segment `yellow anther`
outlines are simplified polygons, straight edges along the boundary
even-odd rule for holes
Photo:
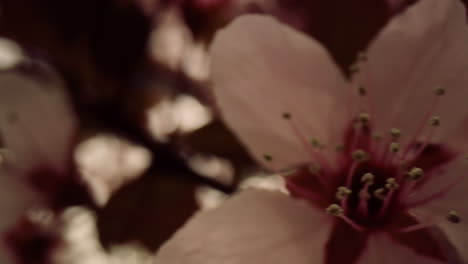
[[[394,142],[392,142],[389,147],[389,150],[394,153],[398,152],[400,149],[400,147],[398,143]]]
[[[320,148],[320,149],[324,147],[324,146],[318,139],[314,138],[312,138],[310,142],[312,146],[316,148]]]
[[[448,217],[446,217],[449,222],[454,223],[459,223],[461,222],[461,218],[458,212],[454,210],[450,210],[447,216]]]
[[[370,118],[370,115],[367,113],[360,113],[358,117],[358,121],[365,125],[366,124],[367,124]]]
[[[365,151],[361,150],[357,150],[352,153],[352,157],[354,160],[359,162],[366,161],[368,157],[368,155]]]
[[[384,200],[386,196],[385,193],[385,189],[383,188],[378,188],[380,189],[376,189],[374,192],[374,195],[377,199]]]
[[[361,96],[365,96],[367,93],[367,91],[362,85],[358,87],[358,94]]]
[[[375,182],[374,181],[375,176],[371,173],[365,173],[361,178],[361,182],[371,185]]]
[[[344,212],[344,210],[337,204],[332,204],[326,208],[326,212],[333,216],[343,216]]]
[[[430,119],[429,124],[431,126],[439,126],[440,124],[440,117],[436,116],[434,116]]]
[[[397,140],[401,135],[401,131],[399,129],[395,128],[391,128],[390,130],[390,134],[393,139],[393,140]]]
[[[445,89],[441,87],[437,87],[434,92],[435,92],[435,93],[437,96],[441,96],[445,94]]]
[[[397,182],[395,178],[388,178],[386,181],[385,188],[390,190],[394,190],[398,188],[399,188],[399,184]]]
[[[415,167],[414,166],[406,175],[406,179],[412,181],[416,181],[422,178],[424,174],[424,172],[421,168]]]
[[[263,156],[264,160],[269,162],[273,160],[273,157],[271,155],[267,154],[263,154]]]
[[[336,197],[336,199],[341,201],[342,200],[349,196],[352,192],[352,190],[346,187],[342,186],[338,187],[335,197]]]
[[[291,119],[292,117],[290,113],[286,112],[285,111],[282,115],[283,118],[287,120]]]

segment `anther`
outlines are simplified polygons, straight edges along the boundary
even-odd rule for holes
[[[421,168],[415,167],[414,166],[406,175],[406,179],[410,181],[416,181],[422,178],[424,174],[424,172]]]
[[[379,188],[374,191],[374,195],[377,199],[384,200],[385,200],[386,196],[385,193],[385,189],[383,188]]]
[[[353,161],[354,160],[358,162],[361,162],[367,160],[368,156],[366,152],[362,150],[359,149],[359,150],[354,151],[352,154]]]
[[[367,113],[360,113],[358,117],[358,121],[360,122],[364,125],[366,125],[368,122],[370,118],[370,115]]]
[[[401,135],[401,131],[399,129],[395,128],[391,128],[390,130],[390,134],[393,140],[397,140]]]
[[[398,152],[400,148],[399,144],[395,142],[392,142],[389,147],[389,150],[394,153]]]
[[[434,116],[430,119],[429,124],[431,126],[439,126],[440,124],[440,117],[436,116]]]
[[[458,212],[454,210],[450,210],[447,216],[448,217],[446,217],[449,222],[454,223],[460,223],[461,221],[461,219]]]
[[[282,115],[283,118],[287,120],[291,119],[291,114],[287,112],[284,112]]]
[[[335,196],[337,200],[341,201],[342,200],[349,196],[352,192],[352,190],[346,187],[342,186],[338,187],[338,188]]]
[[[317,139],[315,138],[312,138],[310,142],[313,147],[321,149],[325,146]]]
[[[437,96],[441,96],[445,94],[445,89],[441,87],[437,87],[434,92],[435,92],[435,93]]]
[[[395,178],[388,178],[386,181],[385,188],[390,190],[394,190],[398,188],[399,188],[399,184],[397,182]]]
[[[271,155],[267,154],[263,154],[263,157],[265,161],[270,162],[274,159],[273,158]]]
[[[369,185],[371,185],[375,182],[374,181],[375,176],[371,173],[365,173],[361,178],[361,182],[365,183]]]
[[[365,86],[360,85],[358,88],[358,94],[361,96],[365,96],[367,94],[367,90],[363,87]]]
[[[344,212],[344,211],[340,205],[336,204],[332,204],[326,208],[326,212],[333,216],[338,216],[336,217],[343,216]]]

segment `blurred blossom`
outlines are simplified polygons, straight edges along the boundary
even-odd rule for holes
[[[126,244],[113,247],[108,251],[103,249],[98,240],[98,234],[96,228],[96,220],[94,214],[84,208],[76,207],[72,207],[65,211],[62,217],[64,224],[63,230],[64,242],[61,248],[57,250],[53,258],[54,260],[52,264],[147,264],[150,259],[151,254],[142,247],[135,244]]]
[[[84,179],[89,183],[98,204],[103,205],[107,202],[111,194],[121,186],[139,176],[148,167],[151,162],[151,154],[144,148],[133,144],[121,138],[112,135],[104,134],[100,134],[87,139],[78,145],[75,154],[76,161]]]
[[[169,139],[170,135],[177,132],[180,133],[187,133],[195,130],[209,123],[212,119],[212,114],[210,110],[193,97],[188,95],[181,94],[171,99],[166,98],[157,103],[147,111],[148,126],[154,137],[159,140],[165,142]]]
[[[216,190],[209,187],[199,187],[196,191],[195,195],[196,195],[197,202],[201,210],[210,210],[215,208],[221,205],[228,197],[227,195],[221,192]]]
[[[231,163],[227,160],[223,159],[219,157],[198,154],[190,157],[188,161],[191,168],[201,175],[212,178],[216,179],[220,182],[228,184],[232,183],[234,174],[234,170]]]
[[[151,33],[149,41],[150,56],[156,61],[166,65],[173,70],[179,70],[185,51],[189,46],[193,45],[193,41],[191,33],[178,13],[178,9],[173,9],[163,13],[160,18],[159,16],[158,23],[155,28]]]
[[[259,164],[284,177],[284,183],[272,184],[273,190],[244,190],[213,209],[198,213],[162,247],[156,256],[155,263],[291,263],[302,264],[319,263],[336,264],[340,263],[373,264],[385,259],[395,263],[445,264],[468,262],[467,188],[468,180],[466,176],[468,138],[465,130],[468,118],[466,99],[468,91],[468,30],[464,6],[459,0],[421,0],[393,18],[380,32],[365,51],[359,54],[351,68],[352,75],[348,80],[322,44],[268,16],[250,15],[239,18],[216,36],[212,48],[212,80],[216,99],[223,117]],[[289,195],[273,188],[284,185]]]
[[[24,58],[23,52],[21,48],[18,44],[11,40],[6,38],[0,38],[0,70],[5,70],[11,68],[12,68],[20,63]]]
[[[258,172],[248,176],[247,175],[246,179],[241,182],[240,187],[242,189],[246,189],[253,188],[274,191],[278,191],[286,194],[290,194],[289,193],[286,187],[284,178],[280,175],[272,175]]]

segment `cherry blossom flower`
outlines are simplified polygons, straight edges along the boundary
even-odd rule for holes
[[[0,263],[10,263],[6,249],[10,246],[5,240],[7,236],[12,236],[8,232],[28,209],[43,205],[49,200],[41,192],[48,188],[53,188],[53,182],[58,178],[62,179],[68,176],[70,168],[72,145],[75,135],[76,121],[70,107],[63,89],[64,85],[57,73],[48,66],[24,63],[16,68],[0,73],[0,140],[1,144],[0,157],[0,236],[2,240],[0,247]]]
[[[357,56],[350,80],[346,79],[321,44],[267,16],[245,16],[238,19],[217,35],[212,48],[212,66],[215,94],[224,118],[260,164],[273,171],[284,175],[290,196],[270,191],[248,190],[236,195],[216,209],[199,213],[157,252],[156,263],[293,263],[297,264],[324,263],[457,263],[468,260],[468,227],[464,219],[468,213],[465,175],[467,166],[463,152],[468,141],[465,134],[467,111],[466,100],[468,93],[468,32],[463,4],[457,0],[421,0],[393,18],[380,32],[365,51]]]

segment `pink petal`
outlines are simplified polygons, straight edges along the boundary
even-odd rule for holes
[[[441,126],[437,129],[436,138],[442,138],[457,128],[467,113],[466,100],[468,93],[468,31],[463,3],[457,0],[426,0],[419,1],[400,15],[396,16],[381,32],[370,46],[368,52],[368,62],[363,65],[362,73],[355,79],[368,88],[371,101],[371,114],[374,118],[377,129],[385,133],[392,127],[400,128],[404,135],[403,141],[410,140],[421,125],[427,130],[429,120],[424,118],[427,114],[441,116]],[[430,111],[431,105],[435,98],[434,91],[439,86],[446,89],[446,95],[442,96],[438,107],[434,111]]]
[[[415,216],[419,218],[421,222],[434,222],[444,231],[448,238],[453,244],[465,261],[468,261],[468,230],[468,207],[466,202],[468,198],[468,183],[467,166],[466,161],[458,160],[452,163],[446,170],[444,174],[428,183],[427,185],[409,199],[409,203],[424,200],[425,197],[431,197],[431,194],[437,193],[446,186],[453,185],[454,187],[442,195],[438,195],[436,199],[420,205],[413,209]],[[459,214],[461,218],[461,222],[456,224],[448,221],[446,217],[451,210],[456,210]],[[454,186],[452,183],[456,183]]]
[[[264,164],[263,154],[273,155],[275,167],[280,168],[311,160],[304,146],[295,135],[288,122],[281,117],[284,112],[290,113],[307,141],[315,137],[332,148],[339,143],[337,133],[342,131],[344,112],[342,98],[347,86],[344,78],[324,48],[317,42],[267,16],[247,15],[236,20],[216,36],[212,48],[212,74],[215,95],[224,118],[257,159]]]
[[[397,243],[390,238],[387,234],[383,233],[374,233],[369,236],[368,241],[367,247],[364,251],[363,254],[357,264],[377,264],[375,263],[384,264],[407,263],[418,264],[439,264],[444,263],[435,259],[434,259],[419,255],[409,248]]]
[[[64,84],[55,72],[42,66],[37,72],[13,71],[0,73],[0,134],[5,147],[12,153],[16,165],[29,169],[36,166],[45,165],[61,171],[71,156],[71,143],[75,127],[75,120],[63,89]]]
[[[199,213],[169,241],[162,247],[156,256],[154,263],[175,264],[187,263],[194,264],[217,264],[221,263],[238,264],[257,264],[261,263],[278,264],[290,263],[299,264],[322,263],[324,258],[324,247],[331,229],[332,221],[326,214],[311,207],[304,202],[292,199],[278,192],[248,190],[235,196],[216,209]]]

